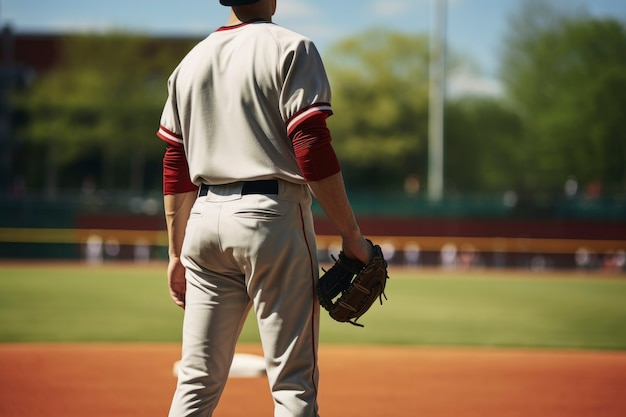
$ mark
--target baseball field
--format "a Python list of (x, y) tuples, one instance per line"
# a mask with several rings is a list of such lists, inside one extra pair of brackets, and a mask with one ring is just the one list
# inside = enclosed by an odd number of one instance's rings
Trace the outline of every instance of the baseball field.
[[(336, 323), (323, 314), (320, 341), (320, 414), (326, 417), (377, 416), (426, 416), (433, 417), (506, 416), (595, 417), (626, 415), (626, 276), (600, 273), (507, 271), (501, 270), (451, 271), (391, 268), (385, 305), (376, 305), (360, 320), (366, 328)], [(173, 367), (178, 357), (182, 312), (168, 299), (164, 263), (87, 265), (60, 263), (1, 263), (0, 272), (0, 416), (91, 416), (165, 416), (175, 383)], [(272, 416), (272, 402), (264, 375), (250, 378), (231, 378), (215, 416)], [(241, 336), (238, 353), (262, 354), (253, 320), (249, 320)]]

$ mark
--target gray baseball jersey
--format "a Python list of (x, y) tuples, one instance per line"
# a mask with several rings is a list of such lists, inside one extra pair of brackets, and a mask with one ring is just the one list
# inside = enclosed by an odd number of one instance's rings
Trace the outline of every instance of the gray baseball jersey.
[(181, 62), (168, 81), (169, 96), (162, 115), (158, 136), (166, 141), (184, 144), (191, 180), (196, 184), (224, 184), (242, 180), (277, 178), (298, 183), (305, 183), (297, 163), (288, 133), (309, 116), (319, 112), (330, 112), (330, 87), (322, 61), (313, 43), (301, 35), (269, 22), (255, 22), (219, 29), (197, 45)]

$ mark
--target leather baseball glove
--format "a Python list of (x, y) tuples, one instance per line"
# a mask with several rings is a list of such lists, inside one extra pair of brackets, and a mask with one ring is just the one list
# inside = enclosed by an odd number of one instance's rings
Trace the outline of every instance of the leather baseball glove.
[(356, 321), (366, 313), (377, 298), (382, 302), (382, 297), (387, 298), (384, 292), (388, 277), (387, 264), (382, 253), (381, 247), (368, 240), (373, 249), (373, 254), (368, 264), (364, 264), (358, 260), (350, 259), (341, 251), (338, 259), (333, 257), (334, 265), (321, 276), (316, 287), (317, 296), (322, 307), (326, 309), (334, 320), (341, 322), (348, 322), (357, 326), (364, 327)]

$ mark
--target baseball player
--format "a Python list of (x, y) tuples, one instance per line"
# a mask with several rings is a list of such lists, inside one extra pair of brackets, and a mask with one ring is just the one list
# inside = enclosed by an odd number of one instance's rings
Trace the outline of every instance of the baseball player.
[(195, 46), (173, 71), (168, 82), (168, 97), (163, 110), (158, 135), (167, 145), (163, 161), (164, 200), (169, 242), (168, 282), (172, 300), (185, 310), (178, 381), (169, 416), (212, 416), (226, 382), (238, 337), (250, 307), (256, 315), (276, 416), (317, 417), (319, 305), (314, 290), (319, 275), (311, 203), (312, 192), (342, 238), (345, 255), (366, 263), (372, 255), (371, 245), (363, 238), (347, 199), (339, 163), (333, 150), (325, 119), (332, 114), (330, 88), (320, 56), (311, 40), (272, 23), (277, 0), (220, 0), (221, 5), (232, 6), (229, 21)]

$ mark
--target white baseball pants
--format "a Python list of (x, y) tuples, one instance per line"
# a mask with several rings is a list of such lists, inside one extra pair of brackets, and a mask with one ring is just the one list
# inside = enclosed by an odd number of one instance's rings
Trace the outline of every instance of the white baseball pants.
[(197, 199), (191, 212), (182, 252), (182, 261), (186, 269), (187, 287), (182, 340), (182, 352), (177, 385), (170, 411), (169, 417), (198, 416), (208, 417), (212, 415), (226, 383), (237, 340), (250, 308), (255, 311), (265, 358), (267, 374), (275, 406), (274, 417), (317, 417), (319, 307), (314, 290), (319, 275), (309, 187), (278, 180), (278, 195), (242, 193), (243, 182), (209, 187), (207, 194)]

